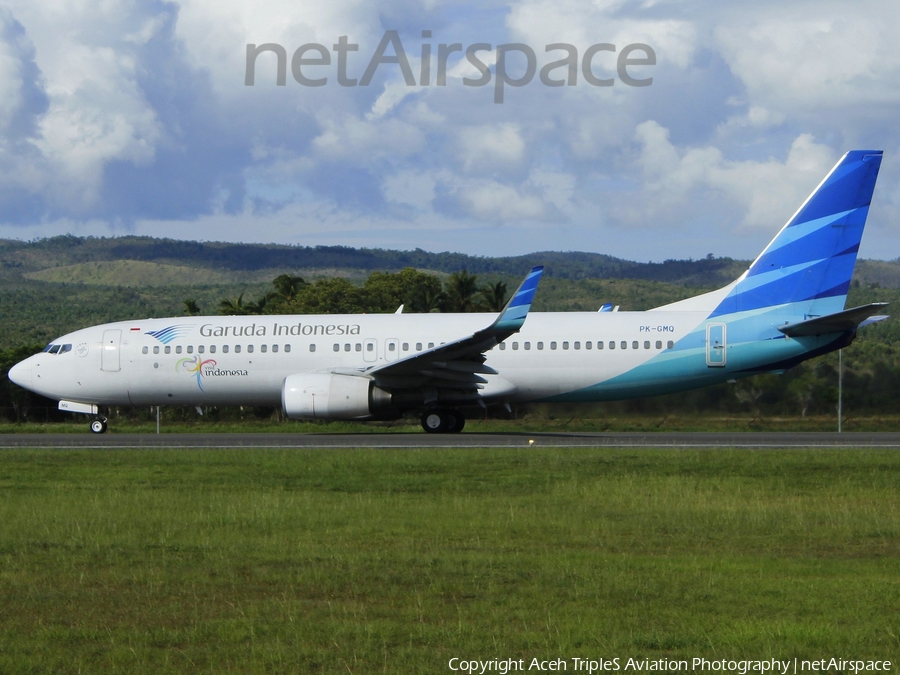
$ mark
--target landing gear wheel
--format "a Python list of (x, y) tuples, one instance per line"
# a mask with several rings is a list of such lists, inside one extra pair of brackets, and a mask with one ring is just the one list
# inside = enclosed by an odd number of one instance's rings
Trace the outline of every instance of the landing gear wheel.
[(90, 425), (90, 429), (92, 433), (97, 434), (101, 434), (106, 432), (108, 427), (107, 420), (104, 418), (100, 418), (92, 421)]
[(432, 409), (427, 411), (422, 415), (421, 422), (423, 429), (429, 433), (457, 433), (461, 431), (465, 424), (465, 417), (458, 410), (442, 409)]
[(463, 414), (456, 410), (448, 410), (447, 412), (449, 419), (446, 433), (457, 433), (461, 432), (465, 425), (466, 420)]

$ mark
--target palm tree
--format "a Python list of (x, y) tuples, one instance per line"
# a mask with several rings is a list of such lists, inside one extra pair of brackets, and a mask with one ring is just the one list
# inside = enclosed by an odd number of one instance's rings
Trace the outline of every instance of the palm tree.
[(505, 307), (507, 300), (507, 285), (503, 282), (496, 282), (494, 285), (488, 284), (479, 289), (480, 300), (479, 307), (487, 311), (496, 312), (500, 312)]
[(241, 295), (233, 299), (225, 299), (219, 302), (219, 315), (245, 315), (249, 313), (246, 306), (243, 303), (243, 293)]
[(188, 315), (193, 316), (199, 315), (201, 313), (201, 309), (193, 297), (189, 299), (184, 299), (183, 302), (184, 306), (184, 310)]
[(306, 281), (300, 276), (293, 276), (289, 274), (282, 274), (275, 278), (272, 282), (276, 292), (280, 295), (287, 301), (292, 300), (302, 287), (308, 285)]
[(446, 298), (445, 311), (452, 312), (469, 312), (475, 309), (474, 298), (477, 292), (477, 275), (470, 275), (466, 270), (462, 270), (451, 275), (445, 284), (445, 294)]
[(445, 303), (446, 298), (445, 294), (441, 291), (425, 285), (421, 285), (415, 290), (410, 299), (409, 307), (409, 311), (416, 313), (427, 313), (439, 311)]

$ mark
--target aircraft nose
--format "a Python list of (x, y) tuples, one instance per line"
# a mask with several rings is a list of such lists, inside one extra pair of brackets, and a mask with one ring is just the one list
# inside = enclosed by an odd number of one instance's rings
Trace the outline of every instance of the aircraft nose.
[(31, 369), (31, 364), (26, 361), (22, 361), (11, 368), (8, 372), (8, 376), (11, 381), (21, 387), (30, 389), (32, 384)]

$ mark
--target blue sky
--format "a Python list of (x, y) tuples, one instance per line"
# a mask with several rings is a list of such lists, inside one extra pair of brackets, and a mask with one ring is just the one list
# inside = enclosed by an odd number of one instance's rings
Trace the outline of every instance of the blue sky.
[[(722, 255), (749, 258), (756, 255), (845, 151), (863, 146), (886, 152), (861, 256), (886, 259), (900, 258), (900, 52), (895, 35), (900, 5), (876, 0), (853, 3), (804, 0), (785, 2), (523, 0), (518, 2), (452, 2), (420, 1), (238, 2), (231, 0), (136, 1), (14, 0), (0, 5), (0, 237), (28, 239), (65, 233), (102, 236), (133, 234), (205, 240), (342, 245), (508, 255), (544, 250), (594, 251), (642, 261)], [(458, 51), (449, 57), (446, 85), (435, 84), (438, 44), (491, 44), (478, 58), (490, 63), (498, 44), (523, 43), (535, 51), (537, 70), (565, 53), (544, 51), (547, 44), (570, 43), (581, 57), (591, 44), (614, 44), (617, 53), (597, 52), (592, 73), (615, 81), (612, 86), (593, 86), (578, 68), (575, 86), (546, 87), (537, 75), (523, 87), (504, 87), (504, 103), (494, 103), (496, 74), (487, 86), (463, 85), (480, 74)], [(348, 54), (347, 77), (360, 79), (386, 30), (397, 30), (417, 83), (408, 87), (398, 64), (380, 64), (369, 86), (339, 86), (334, 45), (343, 34), (360, 48)], [(310, 77), (328, 77), (324, 87), (301, 86), (291, 75), (291, 54), (308, 42), (325, 45), (333, 58), (329, 66), (303, 66)], [(629, 67), (634, 77), (654, 79), (649, 87), (626, 86), (617, 73), (615, 57), (633, 42), (651, 46), (657, 64)], [(246, 44), (282, 44), (289, 62), (285, 86), (277, 86), (274, 53), (258, 56), (253, 86), (245, 86)], [(431, 44), (431, 83), (420, 87), (421, 45)], [(524, 74), (525, 56), (508, 56), (510, 78)]]

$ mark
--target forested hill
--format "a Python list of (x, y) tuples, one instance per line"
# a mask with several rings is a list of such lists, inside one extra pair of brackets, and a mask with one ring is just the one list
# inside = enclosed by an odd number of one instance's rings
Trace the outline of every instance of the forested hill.
[[(708, 287), (728, 283), (746, 269), (748, 262), (710, 256), (696, 260), (670, 260), (647, 263), (629, 261), (602, 254), (579, 252), (541, 252), (509, 257), (485, 257), (446, 252), (432, 253), (419, 249), (408, 251), (356, 248), (341, 246), (292, 246), (268, 244), (241, 244), (217, 242), (196, 242), (131, 236), (112, 238), (78, 237), (67, 235), (33, 241), (0, 240), (0, 278), (8, 281), (25, 275), (56, 281), (78, 281), (76, 266), (109, 262), (134, 261), (150, 263), (143, 271), (152, 277), (154, 265), (166, 265), (155, 272), (170, 274), (179, 269), (216, 272), (213, 283), (266, 278), (273, 271), (324, 273), (394, 271), (409, 267), (443, 273), (465, 270), (473, 274), (511, 276), (518, 277), (534, 265), (545, 265), (547, 276), (561, 279), (631, 279), (663, 282), (694, 287)], [(900, 289), (900, 261), (860, 261), (855, 277), (862, 282)], [(180, 279), (159, 279), (166, 284), (178, 285)], [(55, 278), (45, 271), (64, 268)], [(189, 285), (196, 282), (190, 276), (183, 281)], [(141, 270), (132, 266), (128, 272), (138, 274)]]
[(432, 253), (421, 250), (403, 251), (376, 249), (359, 249), (341, 246), (296, 246), (183, 241), (130, 236), (117, 238), (60, 236), (31, 242), (0, 240), (0, 275), (7, 279), (46, 270), (90, 263), (121, 261), (137, 261), (189, 268), (241, 273), (276, 270), (293, 271), (316, 270), (369, 272), (374, 271), (397, 271), (407, 267), (445, 273), (466, 270), (470, 273), (519, 276), (535, 265), (545, 265), (547, 275), (562, 279), (639, 279), (693, 286), (713, 285), (730, 281), (746, 268), (746, 261), (710, 257), (698, 260), (669, 260), (658, 263), (638, 263), (596, 253), (570, 252), (538, 252), (522, 256), (495, 258), (452, 253)]

